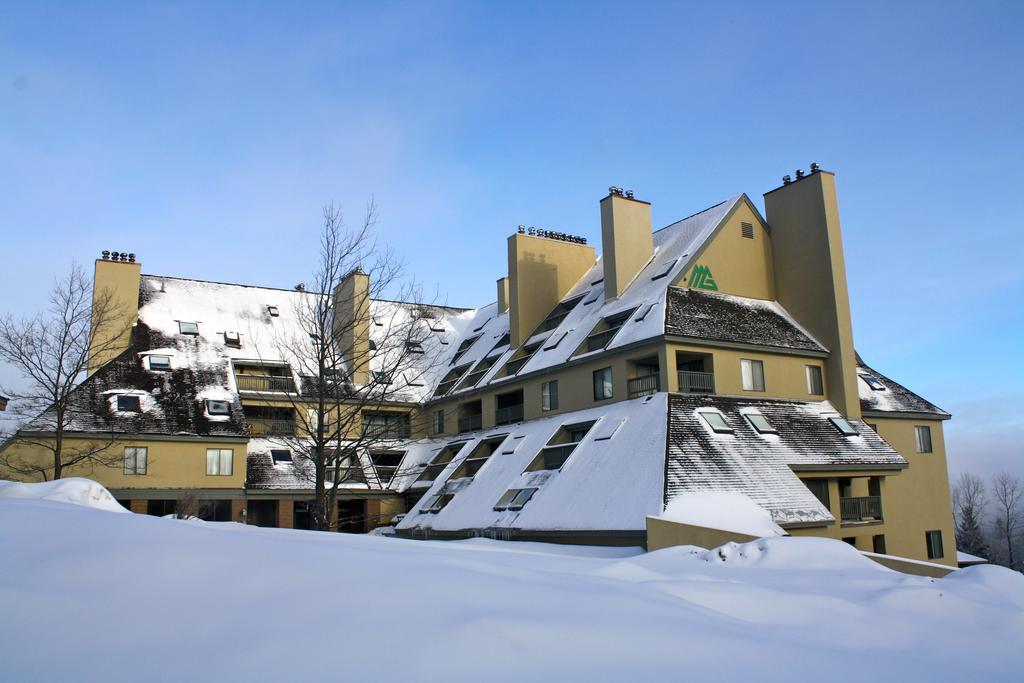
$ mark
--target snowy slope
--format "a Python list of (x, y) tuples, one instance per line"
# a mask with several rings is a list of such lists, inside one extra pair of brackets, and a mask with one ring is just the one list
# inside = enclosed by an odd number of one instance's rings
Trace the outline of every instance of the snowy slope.
[(843, 544), (823, 539), (776, 538), (706, 552), (688, 547), (631, 555), (625, 550), (476, 541), (449, 543), (184, 522), (130, 514), (104, 514), (72, 505), (39, 500), (3, 499), (0, 503), (0, 669), (4, 680), (62, 681), (305, 680), (388, 681), (751, 681), (836, 680), (1019, 680), (1024, 653), (1014, 642), (1024, 630), (1024, 576), (988, 565), (959, 571), (939, 581), (884, 570)]

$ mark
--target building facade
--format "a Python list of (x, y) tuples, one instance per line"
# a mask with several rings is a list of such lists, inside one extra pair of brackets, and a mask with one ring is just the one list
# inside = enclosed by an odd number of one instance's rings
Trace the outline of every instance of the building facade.
[[(135, 512), (169, 513), (185, 491), (208, 502), (206, 517), (308, 529), (311, 483), (294, 445), (310, 428), (302, 413), (308, 379), (281, 339), (296, 328), (295, 313), (310, 297), (332, 297), (337, 317), (365, 320), (365, 332), (350, 339), (353, 354), (388, 356), (385, 331), (394, 319), (415, 320), (419, 330), (400, 373), (370, 364), (347, 378), (357, 393), (386, 374), (387, 400), (358, 402), (363, 429), (382, 437), (345, 464), (334, 517), (340, 531), (363, 531), (388, 523), (398, 535), (415, 538), (491, 537), (569, 542), (645, 544), (648, 516), (657, 516), (674, 497), (702, 491), (740, 492), (762, 506), (788, 534), (832, 536), (864, 550), (956, 565), (942, 424), (950, 415), (867, 365), (854, 347), (834, 174), (814, 168), (764, 195), (765, 216), (742, 194), (656, 231), (648, 204), (615, 187), (600, 201), (601, 253), (575, 236), (522, 227), (507, 240), (508, 274), (497, 281), (497, 302), (475, 310), (373, 300), (361, 310), (340, 294), (271, 289), (141, 274), (140, 264), (105, 258), (96, 263), (96, 288), (113, 290), (130, 313), (130, 330), (114, 355), (98, 358), (81, 387), (73, 439), (104, 441), (124, 455), (122, 466), (74, 473), (98, 479)], [(5, 456), (35, 457), (17, 438), (6, 445)], [(45, 414), (21, 432), (46, 438)], [(345, 280), (349, 289), (367, 288), (357, 272)]]

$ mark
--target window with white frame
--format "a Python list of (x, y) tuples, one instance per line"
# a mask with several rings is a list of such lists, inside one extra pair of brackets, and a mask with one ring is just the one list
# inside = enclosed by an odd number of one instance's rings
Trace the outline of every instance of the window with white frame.
[(125, 475), (146, 475), (148, 464), (148, 449), (145, 447), (125, 447), (124, 452), (124, 466), (123, 471)]
[(919, 425), (915, 427), (916, 452), (921, 453), (929, 453), (933, 452), (932, 440), (930, 427)]
[(830, 417), (829, 420), (835, 428), (839, 430), (844, 436), (855, 436), (859, 434), (859, 431), (849, 422), (845, 418), (839, 417)]
[(751, 391), (764, 392), (765, 388), (763, 362), (759, 360), (747, 359), (741, 359), (741, 371), (742, 389), (746, 391)]
[(708, 424), (714, 432), (724, 434), (730, 434), (734, 432), (733, 428), (729, 426), (721, 413), (715, 410), (703, 410), (698, 413), (704, 421)]
[(510, 489), (505, 492), (494, 506), (493, 509), (497, 511), (513, 511), (522, 509), (538, 490), (537, 488), (524, 488), (520, 489)]
[(195, 322), (179, 321), (179, 333), (186, 335), (198, 335), (199, 333), (198, 323)]
[(233, 461), (233, 449), (220, 449), (214, 448), (206, 450), (207, 464), (206, 474), (209, 476), (228, 476), (232, 475)]
[(558, 397), (558, 380), (553, 380), (542, 383), (542, 410), (545, 411), (555, 410), (559, 408)]
[(205, 401), (207, 413), (212, 416), (225, 416), (230, 415), (230, 402), (225, 400), (211, 400), (209, 399)]
[(806, 365), (806, 377), (808, 394), (818, 396), (824, 394), (823, 378), (822, 367), (815, 365)]
[(778, 432), (765, 417), (760, 412), (747, 412), (743, 415), (759, 434), (775, 434)]
[(171, 360), (169, 355), (150, 355), (148, 358), (149, 369), (155, 371), (167, 371), (171, 369)]

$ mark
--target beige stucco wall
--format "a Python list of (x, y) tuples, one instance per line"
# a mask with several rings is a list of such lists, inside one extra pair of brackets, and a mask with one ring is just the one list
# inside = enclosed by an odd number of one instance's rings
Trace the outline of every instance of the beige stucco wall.
[(681, 545), (693, 545), (708, 549), (717, 547), (729, 542), (743, 543), (755, 540), (757, 537), (735, 532), (697, 526), (666, 520), (657, 517), (647, 516), (646, 520), (647, 538), (646, 550), (651, 551), (663, 548)]
[(651, 205), (647, 202), (611, 194), (601, 200), (600, 205), (602, 236), (602, 258), (604, 273), (604, 289), (606, 301), (613, 300), (622, 294), (642, 268), (649, 262), (653, 255), (653, 242), (651, 212)]
[[(693, 266), (683, 273), (672, 283), (676, 286), (689, 287), (694, 268), (702, 266), (709, 268), (719, 292), (729, 294), (760, 299), (770, 300), (775, 298), (771, 234), (763, 227), (759, 216), (745, 199), (726, 218), (723, 225), (697, 257)], [(742, 237), (741, 226), (743, 222), (750, 223), (754, 229), (754, 240)]]
[(88, 368), (90, 374), (129, 347), (132, 327), (137, 319), (141, 276), (141, 264), (137, 262), (125, 262), (97, 259), (95, 263), (93, 292), (94, 310), (104, 310), (103, 306), (96, 306), (97, 302), (106, 302), (107, 320), (93, 320), (93, 347), (90, 353)]
[(508, 237), (509, 307), (511, 344), (519, 347), (570, 289), (595, 264), (596, 258), (594, 247), (564, 241), (517, 233)]

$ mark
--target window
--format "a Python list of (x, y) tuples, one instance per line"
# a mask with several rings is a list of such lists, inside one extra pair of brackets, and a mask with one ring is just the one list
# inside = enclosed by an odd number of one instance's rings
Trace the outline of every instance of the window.
[(583, 295), (580, 295), (559, 303), (540, 324), (534, 332), (536, 334), (554, 329), (559, 326), (562, 322), (581, 299)]
[(883, 384), (876, 378), (870, 375), (864, 374), (859, 375), (872, 390), (877, 391), (885, 391), (887, 387)]
[(267, 311), (271, 317), (279, 317), (279, 310), (277, 306), (271, 305), (267, 305)]
[(371, 371), (371, 382), (374, 384), (387, 386), (393, 384), (391, 373), (384, 371)]
[(272, 449), (270, 453), (274, 464), (292, 463), (293, 459), (291, 451), (287, 449)]
[(514, 510), (521, 510), (538, 489), (536, 488), (525, 488), (523, 489), (510, 489), (506, 491), (495, 505), (493, 509), (497, 511)]
[(156, 371), (166, 371), (171, 369), (171, 360), (169, 355), (152, 355), (148, 357), (149, 359), (149, 369)]
[(223, 416), (230, 415), (230, 404), (228, 401), (220, 400), (207, 400), (205, 401), (207, 413), (212, 416)]
[(741, 359), (741, 369), (742, 389), (746, 391), (753, 391), (764, 392), (765, 388), (763, 368), (763, 362), (758, 360), (745, 359)]
[(936, 530), (926, 532), (926, 542), (928, 559), (940, 559), (944, 557), (941, 531)]
[(432, 481), (436, 479), (453, 459), (468, 442), (464, 441), (449, 444), (442, 449), (425, 467), (417, 479), (417, 481)]
[(878, 425), (874, 423), (864, 423), (871, 429), (875, 432), (878, 433)]
[(416, 341), (411, 340), (407, 341), (405, 345), (407, 350), (411, 353), (421, 354), (425, 352), (420, 341)]
[(433, 434), (442, 434), (445, 430), (445, 415), (443, 409), (438, 409), (433, 414)]
[(141, 403), (140, 396), (132, 394), (123, 394), (117, 396), (116, 404), (118, 412), (133, 412), (137, 413), (141, 412)]
[(148, 449), (144, 447), (126, 447), (124, 450), (124, 475), (147, 475), (148, 453)]
[(873, 552), (880, 554), (886, 554), (885, 535), (873, 535), (872, 540)]
[(207, 449), (206, 453), (207, 461), (206, 475), (210, 476), (228, 476), (232, 475), (233, 458), (233, 449)]
[(915, 426), (916, 451), (919, 453), (929, 453), (933, 452), (930, 426)]
[(454, 368), (447, 373), (438, 385), (433, 395), (435, 397), (442, 396), (450, 391), (460, 380), (470, 366), (468, 364)]
[(855, 436), (859, 434), (858, 430), (850, 423), (845, 419), (841, 417), (830, 417), (829, 420), (835, 428), (839, 430), (844, 436)]
[(807, 390), (809, 395), (824, 395), (822, 367), (815, 365), (807, 365), (806, 370)]
[(541, 347), (544, 342), (540, 341), (528, 345), (524, 345), (514, 356), (514, 360), (510, 360), (506, 365), (505, 371), (508, 376), (514, 375), (518, 373)]
[(494, 452), (496, 452), (508, 435), (504, 434), (499, 436), (494, 437), (484, 440), (473, 449), (460, 464), (450, 477), (452, 479), (467, 478), (471, 478), (475, 476)]
[(554, 380), (542, 383), (542, 411), (558, 410), (558, 381)]
[(363, 425), (363, 436), (388, 439), (402, 439), (409, 438), (411, 434), (409, 413), (387, 412), (378, 412), (364, 411), (362, 415)]
[(777, 430), (770, 424), (764, 416), (759, 413), (750, 412), (748, 413), (744, 413), (744, 416), (757, 431), (762, 434), (776, 434)]
[(382, 487), (387, 486), (398, 470), (401, 462), (404, 456), (404, 451), (380, 451), (370, 453), (370, 458), (379, 481)]
[(325, 470), (325, 480), (326, 484), (333, 487), (337, 485), (348, 484), (366, 484), (366, 476), (360, 461), (352, 453), (345, 454), (335, 449), (328, 459), (328, 464)]
[(597, 401), (611, 399), (613, 396), (613, 388), (612, 367), (607, 367), (593, 372), (593, 380), (594, 400)]
[(591, 422), (563, 425), (552, 437), (528, 466), (525, 471), (560, 470), (575, 450), (579, 444), (586, 436), (595, 423)]
[(716, 411), (702, 411), (698, 413), (712, 429), (715, 433), (733, 433), (734, 429), (727, 424), (722, 414)]
[(828, 479), (809, 479), (802, 481), (806, 486), (825, 508), (829, 509), (830, 505)]
[(199, 335), (199, 330), (197, 322), (189, 322), (179, 321), (179, 330), (180, 334), (191, 335)]
[(454, 365), (472, 346), (479, 339), (480, 335), (477, 335), (469, 338), (461, 342), (454, 355), (450, 364)]
[(747, 222), (741, 222), (741, 234), (743, 238), (750, 239), (754, 239), (754, 228), (752, 224)]
[(437, 513), (442, 509), (454, 498), (454, 494), (448, 493), (444, 493), (435, 496), (422, 508), (422, 512), (433, 513)]
[(582, 351), (589, 352), (606, 348), (635, 310), (635, 308), (605, 318), (598, 324), (584, 342), (585, 349)]
[(238, 332), (230, 331), (224, 331), (224, 341), (227, 346), (231, 346), (236, 348), (240, 348), (241, 346), (240, 336)]

